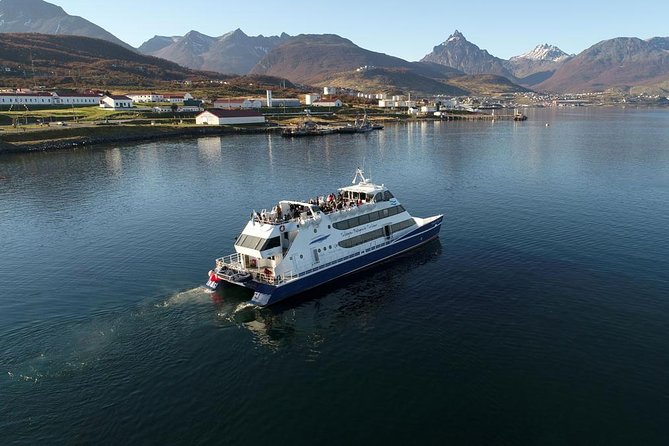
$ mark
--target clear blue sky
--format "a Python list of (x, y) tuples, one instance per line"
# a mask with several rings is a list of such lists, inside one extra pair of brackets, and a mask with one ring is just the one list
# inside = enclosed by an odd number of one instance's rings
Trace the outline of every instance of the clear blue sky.
[(537, 0), (458, 0), (396, 1), (392, 0), (282, 1), (261, 0), (204, 2), (177, 0), (49, 0), (70, 14), (81, 16), (104, 28), (122, 40), (136, 47), (155, 35), (182, 35), (193, 29), (211, 36), (218, 36), (238, 28), (250, 35), (277, 35), (283, 32), (293, 35), (304, 33), (333, 33), (349, 39), (363, 48), (396, 56), (412, 61), (420, 59), (457, 29), (469, 40), (497, 57), (506, 58), (526, 52), (541, 43), (554, 44), (569, 53), (577, 53), (602, 40), (621, 36), (646, 38), (669, 35), (669, 1), (565, 0), (552, 2)]

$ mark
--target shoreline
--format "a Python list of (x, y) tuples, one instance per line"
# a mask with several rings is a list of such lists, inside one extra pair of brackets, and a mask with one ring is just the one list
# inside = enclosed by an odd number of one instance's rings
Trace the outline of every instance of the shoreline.
[(24, 133), (4, 134), (0, 133), (0, 157), (4, 154), (16, 154), (51, 151), (115, 143), (146, 141), (168, 139), (173, 138), (247, 134), (267, 133), (280, 132), (281, 126), (265, 127), (189, 126), (177, 127), (173, 126), (127, 125), (115, 125), (102, 127), (74, 127), (65, 129), (29, 131)]

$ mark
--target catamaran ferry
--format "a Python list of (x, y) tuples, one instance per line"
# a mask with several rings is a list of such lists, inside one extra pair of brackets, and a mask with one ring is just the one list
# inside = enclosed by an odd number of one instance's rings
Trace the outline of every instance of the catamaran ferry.
[(335, 193), (304, 201), (281, 201), (270, 211), (254, 212), (234, 244), (235, 254), (216, 259), (215, 268), (209, 272), (209, 279), (204, 288), (213, 292), (222, 281), (254, 290), (251, 303), (261, 306), (271, 305), (286, 298), (362, 269), (419, 246), (437, 237), (441, 226), (443, 214), (427, 218), (412, 217), (385, 186), (375, 184), (358, 168), (351, 186), (341, 188)]

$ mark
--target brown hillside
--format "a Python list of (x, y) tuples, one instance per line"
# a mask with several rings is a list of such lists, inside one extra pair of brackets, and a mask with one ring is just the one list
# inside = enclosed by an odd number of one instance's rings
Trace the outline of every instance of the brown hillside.
[(104, 86), (126, 85), (151, 86), (161, 82), (210, 79), (226, 77), (222, 75), (191, 70), (165, 60), (140, 54), (104, 40), (78, 36), (49, 35), (41, 34), (3, 34), (0, 40), (0, 84), (7, 86), (30, 86), (34, 85), (57, 86), (69, 85)]

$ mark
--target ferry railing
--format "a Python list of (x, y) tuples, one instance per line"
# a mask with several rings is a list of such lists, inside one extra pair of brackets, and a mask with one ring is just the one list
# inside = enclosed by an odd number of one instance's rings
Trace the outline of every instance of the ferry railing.
[(216, 259), (216, 272), (221, 273), (225, 269), (252, 274), (252, 278), (257, 281), (275, 285), (279, 283), (279, 279), (272, 274), (265, 273), (265, 269), (257, 268), (248, 268), (243, 264), (241, 254), (236, 253), (234, 254), (222, 257)]
[(222, 257), (216, 259), (216, 263), (217, 269), (224, 266), (230, 268), (240, 270), (244, 270), (242, 262), (241, 254), (235, 253), (230, 255)]

